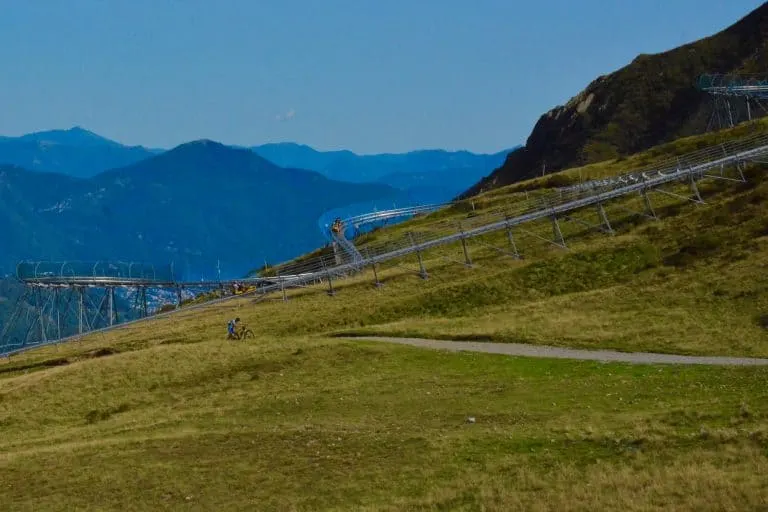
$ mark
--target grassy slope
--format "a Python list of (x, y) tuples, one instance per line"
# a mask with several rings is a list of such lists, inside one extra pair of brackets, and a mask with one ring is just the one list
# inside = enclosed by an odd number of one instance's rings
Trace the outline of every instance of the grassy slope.
[[(532, 236), (549, 234), (546, 223), (516, 234), (526, 259), (520, 261), (498, 254), (504, 236), (491, 235), (470, 245), (475, 268), (462, 267), (460, 245), (429, 252), (426, 263), (432, 277), (424, 282), (415, 277), (415, 257), (388, 265), (380, 271), (387, 286), (373, 292), (370, 273), (338, 284), (334, 299), (314, 290), (292, 291), (289, 303), (243, 299), (91, 337), (83, 341), (27, 353), (0, 366), (0, 502), (12, 510), (70, 509), (77, 506), (106, 509), (377, 509), (552, 510), (755, 509), (768, 502), (768, 484), (762, 476), (768, 468), (768, 397), (763, 390), (768, 368), (682, 368), (511, 358), (482, 354), (452, 354), (329, 338), (329, 333), (357, 331), (432, 335), (709, 354), (768, 355), (768, 337), (756, 319), (768, 310), (766, 182), (763, 169), (754, 168), (747, 185), (719, 184), (703, 187), (708, 206), (680, 205), (663, 196), (654, 197), (660, 222), (622, 217), (617, 204), (609, 209), (617, 236), (585, 233), (579, 224), (562, 222), (571, 250), (556, 249)], [(260, 334), (257, 340), (237, 344), (221, 340), (226, 320), (238, 314)]]

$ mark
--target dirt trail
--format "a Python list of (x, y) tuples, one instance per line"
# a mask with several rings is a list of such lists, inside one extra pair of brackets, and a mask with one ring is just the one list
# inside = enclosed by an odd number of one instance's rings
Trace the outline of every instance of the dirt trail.
[(692, 364), (730, 366), (757, 366), (768, 365), (768, 359), (742, 357), (694, 356), (638, 352), (634, 353), (605, 350), (592, 350), (574, 349), (540, 345), (535, 345), (511, 343), (473, 342), (436, 340), (414, 338), (403, 338), (379, 336), (350, 336), (343, 339), (369, 340), (402, 344), (425, 348), (439, 349), (451, 351), (468, 351), (530, 357), (547, 358), (575, 359), (608, 362), (623, 362), (641, 364)]

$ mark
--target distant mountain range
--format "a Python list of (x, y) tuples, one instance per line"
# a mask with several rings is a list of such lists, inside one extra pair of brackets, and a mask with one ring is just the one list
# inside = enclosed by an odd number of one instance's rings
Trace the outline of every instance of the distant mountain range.
[[(420, 150), (399, 154), (358, 155), (350, 151), (319, 151), (305, 145), (294, 143), (271, 143), (248, 148), (278, 166), (316, 171), (331, 179), (356, 183), (378, 182), (388, 184), (402, 191), (409, 190), (414, 200), (432, 200), (436, 197), (442, 201), (450, 199), (489, 174), (503, 163), (507, 154), (515, 148), (492, 154), (476, 154), (466, 151)], [(126, 146), (80, 127), (70, 129), (41, 131), (17, 137), (0, 137), (0, 163), (35, 171), (59, 173), (78, 178), (89, 178), (107, 170), (125, 167), (162, 153), (164, 149), (147, 148), (142, 146)]]
[(358, 201), (365, 201), (394, 195), (398, 191), (384, 184), (356, 184), (330, 180), (314, 171), (280, 168), (251, 151), (204, 140), (189, 143), (123, 168), (107, 171), (86, 179), (52, 173), (34, 172), (15, 166), (0, 166), (0, 238), (3, 242), (2, 266), (6, 267), (21, 259), (112, 259), (166, 262), (175, 261), (178, 269), (189, 269), (194, 279), (204, 269), (213, 269), (220, 258), (223, 275), (237, 277), (265, 260), (274, 263), (315, 248), (324, 241), (315, 221), (325, 211)]
[[(378, 183), (390, 186), (389, 193), (377, 198), (351, 196), (344, 198), (349, 208), (334, 203), (333, 215), (360, 214), (362, 209), (383, 209), (398, 206), (449, 201), (501, 165), (508, 151), (491, 154), (476, 154), (466, 151), (422, 150), (399, 154), (358, 155), (350, 151), (319, 151), (305, 145), (292, 143), (278, 143), (243, 148), (219, 145), (215, 147), (250, 151), (281, 168), (314, 170), (329, 179), (353, 183)], [(168, 153), (165, 149), (153, 149), (140, 146), (126, 146), (80, 127), (65, 130), (49, 130), (16, 137), (0, 137), (0, 165), (5, 165), (7, 172), (37, 171), (41, 176), (23, 178), (29, 182), (35, 181), (48, 192), (37, 192), (42, 199), (49, 192), (60, 190), (75, 190), (82, 185), (70, 178), (89, 179), (89, 183), (98, 183), (115, 173), (111, 169), (124, 169), (150, 161), (159, 173), (163, 165), (176, 166), (176, 158), (152, 160)], [(43, 236), (18, 246), (35, 254), (56, 253)], [(6, 227), (5, 233), (15, 234), (10, 240), (20, 243), (28, 225), (18, 222)], [(127, 198), (133, 204), (142, 203), (149, 209), (156, 208), (150, 197), (138, 196)], [(0, 206), (8, 218), (12, 218), (11, 203)], [(217, 167), (210, 161), (209, 168), (197, 168), (201, 174)], [(308, 214), (315, 207), (310, 197), (310, 207), (300, 214)], [(200, 226), (209, 230), (206, 219), (200, 218)], [(286, 239), (292, 236), (287, 230), (282, 234)], [(69, 202), (56, 208), (71, 208)], [(0, 260), (0, 269), (8, 264)], [(277, 244), (291, 243), (281, 239)], [(125, 257), (117, 252), (112, 257)], [(44, 222), (39, 229), (46, 230)], [(191, 194), (204, 192), (191, 190)], [(211, 249), (201, 246), (198, 250)]]
[[(321, 152), (298, 144), (271, 144), (254, 148), (239, 148), (205, 140), (190, 142), (169, 150), (125, 146), (77, 126), (67, 130), (52, 130), (15, 137), (0, 137), (0, 278), (14, 273), (17, 260), (112, 260), (173, 263), (183, 279), (215, 278), (218, 260), (223, 278), (236, 278), (266, 262), (277, 263), (313, 249), (325, 243), (320, 220), (329, 214), (360, 213), (360, 209), (383, 208), (449, 200), (502, 162), (505, 154), (477, 155), (467, 152), (417, 151), (400, 155), (357, 155), (348, 151)], [(0, 328), (21, 290), (13, 281), (0, 279)]]
[(75, 127), (67, 130), (54, 130), (38, 132), (16, 137), (0, 137), (0, 164), (12, 165), (35, 171), (54, 172), (76, 177), (90, 177), (109, 169), (127, 166), (158, 154), (163, 150), (150, 149), (139, 146), (129, 147), (110, 140), (79, 127)]
[(387, 180), (389, 176), (397, 175), (401, 181), (404, 174), (416, 173), (420, 175), (436, 173), (444, 171), (464, 171), (475, 176), (479, 172), (492, 170), (502, 163), (507, 154), (514, 148), (491, 154), (477, 154), (466, 151), (420, 150), (397, 154), (387, 153), (368, 155), (359, 155), (347, 150), (337, 151), (319, 151), (305, 145), (290, 143), (277, 143), (251, 147), (254, 151), (279, 166), (302, 168), (315, 170), (332, 179), (354, 182), (370, 182)]
[(315, 170), (332, 179), (353, 182), (375, 182), (387, 184), (399, 190), (398, 194), (379, 204), (369, 205), (381, 209), (393, 204), (416, 204), (445, 202), (451, 200), (503, 164), (508, 153), (516, 148), (491, 154), (477, 154), (466, 151), (420, 150), (397, 154), (388, 153), (369, 155), (359, 155), (347, 150), (337, 151), (318, 151), (308, 146), (292, 143), (278, 143), (251, 147), (251, 149), (277, 165)]

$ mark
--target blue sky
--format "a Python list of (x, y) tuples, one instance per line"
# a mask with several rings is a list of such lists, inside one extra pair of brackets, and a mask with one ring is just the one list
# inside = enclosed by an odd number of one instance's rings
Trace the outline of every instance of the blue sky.
[(656, 53), (717, 32), (763, 3), (756, 0), (545, 0), (518, 2), (510, 0), (206, 0), (0, 0), (0, 134), (17, 135), (36, 130), (82, 126), (124, 143), (167, 148), (189, 140), (208, 138), (231, 144), (248, 145), (279, 141), (297, 141), (322, 149), (346, 148), (363, 153), (404, 151), (419, 148), (467, 149), (486, 153), (524, 143), (539, 115), (570, 98), (597, 76), (619, 69), (640, 53)]

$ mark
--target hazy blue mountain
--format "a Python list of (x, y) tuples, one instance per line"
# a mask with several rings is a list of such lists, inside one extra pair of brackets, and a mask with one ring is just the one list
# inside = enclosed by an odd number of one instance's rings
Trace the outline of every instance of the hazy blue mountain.
[(415, 197), (423, 196), (427, 199), (426, 195), (433, 197), (439, 197), (446, 201), (455, 197), (466, 189), (469, 183), (475, 183), (492, 172), (495, 167), (480, 166), (467, 168), (452, 168), (435, 171), (396, 172), (382, 176), (377, 181), (408, 192)]
[(108, 171), (87, 179), (51, 173), (33, 172), (14, 166), (0, 167), (0, 238), (4, 244), (0, 265), (6, 268), (21, 259), (109, 259), (175, 262), (178, 269), (188, 269), (191, 276), (214, 268), (219, 258), (223, 275), (237, 276), (267, 260), (274, 263), (315, 248), (324, 241), (315, 221), (325, 211), (351, 203), (394, 195), (396, 191), (385, 184), (356, 184), (334, 181), (312, 171), (280, 168), (248, 150), (234, 148), (210, 141), (195, 141), (126, 167)]
[(126, 166), (156, 155), (163, 150), (150, 149), (140, 146), (126, 146), (79, 127), (75, 127), (67, 130), (52, 130), (33, 133), (17, 137), (0, 137), (0, 165), (12, 165), (35, 171), (56, 172), (76, 177), (91, 177), (104, 170)]
[(94, 133), (78, 126), (65, 130), (49, 130), (31, 133), (18, 137), (17, 140), (41, 143), (79, 146), (80, 147), (101, 147), (105, 146), (116, 147), (124, 147), (123, 145)]
[(359, 155), (349, 151), (318, 151), (308, 146), (292, 143), (277, 143), (251, 147), (255, 152), (279, 166), (304, 168), (317, 171), (330, 178), (352, 182), (369, 182), (380, 181), (384, 176), (403, 173), (438, 174), (446, 170), (466, 170), (475, 177), (480, 171), (482, 176), (487, 175), (503, 163), (507, 154), (511, 149), (492, 154), (476, 154), (466, 151), (420, 150), (398, 154), (386, 153), (370, 155)]
[[(347, 150), (333, 151), (318, 151), (306, 145), (288, 142), (261, 145), (249, 148), (279, 167), (314, 170), (331, 179), (355, 183), (378, 182), (391, 184), (402, 191), (406, 191), (417, 200), (448, 200), (485, 176), (501, 165), (510, 150), (492, 154), (476, 154), (466, 151), (418, 150), (400, 154), (385, 153), (370, 155), (359, 155)], [(88, 178), (110, 169), (126, 167), (162, 153), (164, 149), (152, 149), (141, 146), (127, 146), (80, 127), (75, 127), (65, 130), (47, 130), (16, 137), (0, 137), (0, 165), (11, 165), (34, 171), (55, 172), (75, 177)]]

